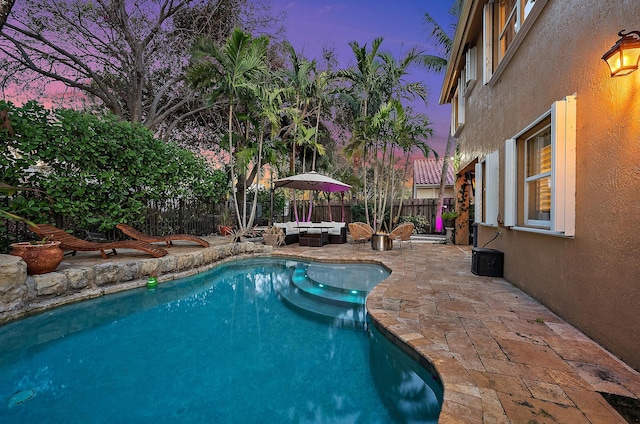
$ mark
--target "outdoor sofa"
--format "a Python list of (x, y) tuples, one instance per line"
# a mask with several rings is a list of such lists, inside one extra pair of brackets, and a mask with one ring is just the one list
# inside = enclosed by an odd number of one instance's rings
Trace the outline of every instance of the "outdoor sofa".
[(316, 223), (310, 222), (295, 222), (290, 221), (282, 223), (276, 223), (273, 225), (284, 230), (285, 236), (285, 244), (299, 243), (299, 236), (301, 232), (306, 232), (309, 234), (318, 234), (324, 231), (328, 232), (328, 240), (330, 244), (337, 244), (346, 243), (347, 237), (346, 224), (343, 222), (333, 222), (324, 221)]

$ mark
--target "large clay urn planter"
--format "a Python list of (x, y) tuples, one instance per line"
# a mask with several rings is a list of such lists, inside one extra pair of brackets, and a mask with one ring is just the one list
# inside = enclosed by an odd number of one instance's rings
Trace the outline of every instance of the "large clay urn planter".
[(27, 263), (27, 273), (30, 275), (37, 275), (55, 271), (55, 270), (62, 260), (64, 255), (59, 242), (55, 241), (50, 241), (46, 242), (37, 242), (33, 243), (27, 242), (23, 242), (11, 244), (12, 250), (11, 255), (19, 256)]

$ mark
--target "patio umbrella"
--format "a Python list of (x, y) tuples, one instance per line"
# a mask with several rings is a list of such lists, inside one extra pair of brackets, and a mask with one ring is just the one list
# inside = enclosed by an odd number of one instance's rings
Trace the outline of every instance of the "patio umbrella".
[(274, 186), (277, 188), (282, 187), (303, 190), (308, 190), (330, 192), (343, 192), (349, 190), (351, 186), (329, 177), (313, 172), (309, 172), (279, 179), (274, 181)]
[[(332, 192), (344, 192), (350, 189), (351, 186), (329, 177), (319, 174), (314, 171), (310, 172), (274, 180), (274, 188), (289, 188), (293, 189), (317, 191)], [(293, 209), (296, 215), (296, 222), (297, 220), (297, 209)], [(311, 207), (309, 213), (309, 219), (311, 215)], [(343, 221), (344, 219), (344, 210), (343, 212)]]

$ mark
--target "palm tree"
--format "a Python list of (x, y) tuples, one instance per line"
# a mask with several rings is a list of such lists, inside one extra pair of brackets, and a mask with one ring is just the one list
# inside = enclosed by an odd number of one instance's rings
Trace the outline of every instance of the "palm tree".
[[(358, 101), (360, 108), (350, 143), (346, 147), (345, 151), (352, 156), (358, 152), (362, 152), (365, 191), (367, 187), (367, 176), (369, 164), (373, 171), (373, 225), (376, 230), (380, 229), (387, 203), (391, 179), (387, 177), (393, 174), (394, 157), (398, 139), (394, 132), (401, 128), (400, 122), (404, 119), (404, 110), (401, 104), (402, 100), (419, 98), (426, 102), (426, 89), (422, 83), (406, 83), (404, 79), (409, 69), (420, 57), (419, 53), (414, 49), (401, 59), (396, 61), (389, 53), (378, 52), (382, 39), (378, 38), (373, 42), (371, 51), (355, 42), (350, 43), (355, 56), (357, 64), (355, 69), (339, 72), (338, 76), (346, 79), (351, 82), (352, 94)], [(370, 222), (368, 211), (368, 196), (365, 195), (365, 207), (367, 222)]]
[[(241, 101), (243, 96), (250, 96), (255, 83), (267, 72), (266, 60), (267, 48), (269, 40), (266, 36), (255, 38), (236, 27), (227, 41), (222, 47), (217, 46), (213, 40), (209, 39), (202, 40), (193, 48), (193, 63), (188, 72), (188, 79), (197, 87), (208, 90), (209, 100), (212, 105), (220, 97), (225, 97), (228, 103), (227, 116), (227, 122), (228, 150), (230, 163), (231, 181), (237, 181), (235, 157), (240, 149), (234, 145), (234, 133), (233, 128), (235, 116), (235, 108)], [(241, 217), (236, 190), (232, 190), (236, 215), (241, 233), (246, 230), (245, 214)]]
[(309, 109), (311, 102), (312, 78), (312, 74), (315, 70), (316, 64), (315, 60), (309, 62), (298, 54), (290, 43), (285, 42), (285, 49), (289, 56), (290, 68), (286, 68), (283, 73), (283, 78), (286, 84), (290, 89), (290, 108), (288, 109), (289, 115), (292, 121), (290, 128), (286, 131), (285, 136), (291, 135), (291, 148), (290, 167), (289, 172), (293, 175), (295, 171), (296, 154), (298, 141), (298, 136), (305, 132), (299, 130), (300, 126), (305, 124), (309, 114)]
[[(409, 170), (409, 165), (411, 156), (410, 152), (416, 149), (420, 150), (426, 158), (432, 150), (427, 143), (427, 140), (432, 137), (433, 131), (430, 127), (431, 124), (425, 114), (415, 113), (408, 107), (404, 112), (403, 119), (394, 121), (394, 135), (396, 144), (404, 153), (404, 164), (402, 174), (402, 180), (406, 180)], [(397, 211), (397, 215), (393, 219), (393, 210), (391, 210), (389, 228), (392, 228), (394, 223), (398, 224), (404, 196), (400, 196), (400, 202)], [(392, 192), (391, 198), (395, 198), (395, 193)], [(404, 191), (404, 186), (400, 189)]]
[[(368, 50), (366, 44), (361, 46), (356, 40), (349, 43), (356, 60), (356, 67), (353, 69), (342, 70), (337, 72), (337, 77), (345, 79), (351, 82), (352, 93), (350, 94), (358, 101), (359, 109), (356, 113), (356, 117), (357, 128), (353, 131), (353, 135), (350, 143), (346, 148), (346, 152), (351, 155), (360, 150), (362, 151), (363, 182), (366, 192), (367, 184), (367, 173), (368, 169), (366, 163), (369, 144), (368, 136), (369, 118), (369, 103), (377, 88), (379, 75), (378, 74), (378, 69), (380, 65), (376, 60), (380, 46), (383, 40), (380, 36), (372, 41), (371, 50)], [(368, 207), (368, 196), (364, 195), (364, 204), (366, 220), (369, 225), (370, 222)]]
[[(284, 89), (273, 84), (267, 79), (261, 83), (253, 86), (253, 92), (255, 101), (253, 104), (254, 113), (250, 113), (253, 126), (257, 132), (257, 137), (258, 141), (255, 152), (251, 152), (246, 156), (255, 162), (254, 167), (255, 173), (253, 172), (245, 185), (245, 187), (255, 181), (256, 185), (253, 196), (252, 209), (245, 228), (251, 228), (255, 218), (257, 206), (258, 194), (257, 184), (262, 180), (262, 167), (265, 155), (268, 160), (273, 160), (273, 150), (270, 145), (269, 148), (265, 148), (265, 139), (273, 142), (277, 137), (280, 130), (281, 118), (281, 106)], [(265, 138), (265, 134), (268, 128), (270, 134)]]
[(316, 72), (312, 87), (312, 96), (316, 103), (314, 108), (316, 121), (315, 126), (313, 149), (312, 171), (315, 171), (316, 167), (316, 154), (324, 155), (325, 149), (323, 145), (319, 144), (318, 139), (320, 128), (320, 123), (323, 110), (329, 102), (329, 85), (331, 81), (331, 75), (326, 71), (322, 71), (317, 73)]
[[(453, 39), (433, 18), (429, 13), (425, 13), (424, 22), (430, 38), (434, 40), (436, 44), (441, 50), (441, 56), (431, 55), (423, 55), (420, 60), (422, 64), (426, 69), (441, 73), (446, 69), (451, 52), (453, 43)], [(451, 135), (451, 131), (449, 131), (440, 179), (440, 185), (437, 203), (436, 214), (436, 232), (440, 232), (443, 230), (442, 213), (444, 193), (445, 189), (446, 177), (449, 165), (449, 159), (456, 139)], [(449, 10), (449, 14), (455, 18), (457, 23), (462, 7), (463, 0), (455, 0)], [(452, 33), (455, 33), (456, 23), (452, 28)]]

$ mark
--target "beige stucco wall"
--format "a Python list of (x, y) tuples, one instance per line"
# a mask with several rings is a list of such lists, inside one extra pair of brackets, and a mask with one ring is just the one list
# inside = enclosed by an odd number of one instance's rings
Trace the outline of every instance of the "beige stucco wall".
[[(417, 187), (416, 192), (414, 198), (419, 199), (437, 199), (439, 192), (439, 187), (431, 188), (433, 187)], [(453, 198), (453, 187), (445, 187), (444, 196), (446, 198)]]
[[(636, 369), (640, 370), (640, 70), (626, 77), (611, 78), (601, 56), (616, 42), (618, 30), (640, 30), (640, 0), (549, 0), (534, 25), (493, 87), (477, 83), (467, 99), (466, 123), (458, 138), (462, 166), (499, 148), (501, 165), (500, 210), (504, 215), (503, 157), (505, 139), (512, 137), (548, 110), (553, 102), (573, 94), (577, 95), (577, 144), (576, 227), (575, 238), (563, 238), (524, 232), (501, 227), (501, 236), (489, 246), (505, 252), (505, 278), (541, 301)], [(479, 246), (493, 236), (496, 228), (480, 227)]]

